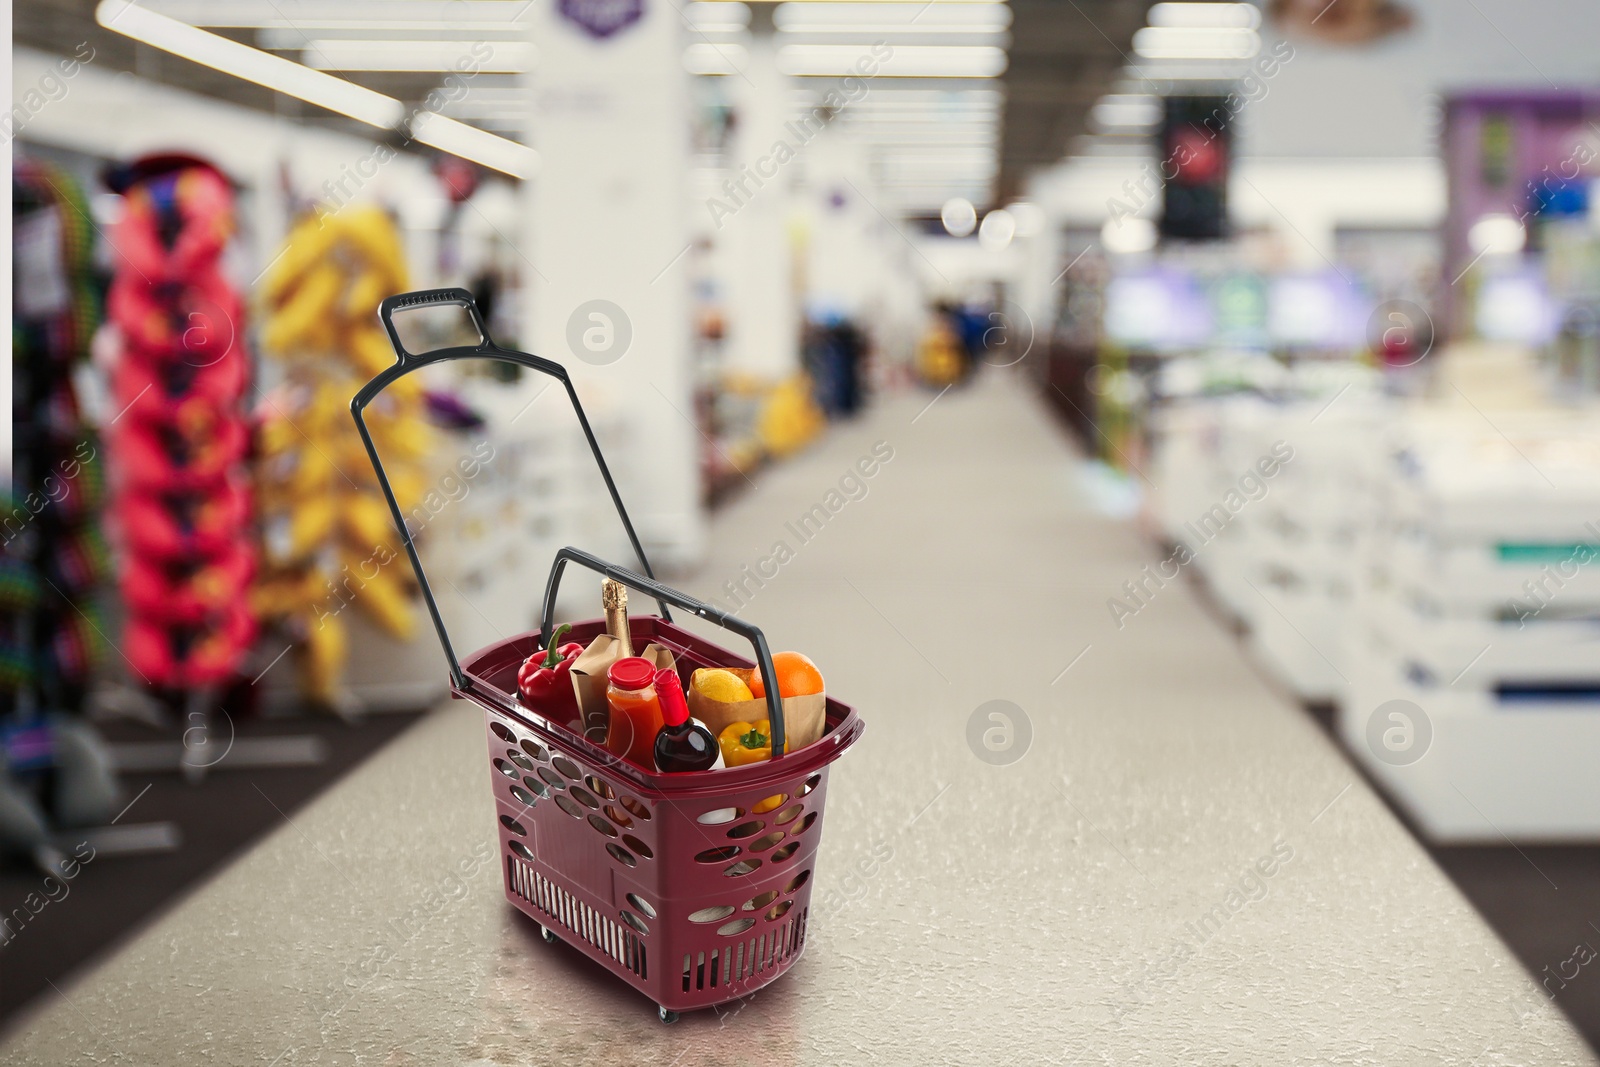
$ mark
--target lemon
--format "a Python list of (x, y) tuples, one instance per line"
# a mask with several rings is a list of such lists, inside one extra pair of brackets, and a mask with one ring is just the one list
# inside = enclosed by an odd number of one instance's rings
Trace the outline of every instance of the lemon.
[(750, 688), (736, 675), (724, 669), (702, 668), (695, 672), (691, 680), (692, 688), (701, 695), (713, 700), (728, 703), (753, 699)]

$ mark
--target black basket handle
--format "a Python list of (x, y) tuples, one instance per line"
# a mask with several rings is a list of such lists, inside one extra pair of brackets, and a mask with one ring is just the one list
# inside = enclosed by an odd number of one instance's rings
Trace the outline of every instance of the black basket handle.
[[(462, 359), (483, 358), (516, 364), (555, 378), (563, 384), (630, 543), (651, 585), (655, 585), (653, 573), (567, 372), (559, 363), (540, 357), (495, 346), (474, 297), (465, 289), (448, 288), (393, 295), (382, 301), (377, 312), (396, 352), (397, 362), (379, 373), (356, 393), (351, 402), (351, 412), (405, 548), (449, 666), (452, 682), (458, 690), (466, 688), (466, 681), (410, 533), (364, 419), (364, 410), (393, 381), (425, 366)], [(454, 305), (466, 309), (480, 336), (479, 345), (446, 348), (420, 354), (409, 353), (403, 346), (393, 324), (394, 311), (437, 305)], [(670, 621), (666, 598), (657, 597), (662, 617)]]
[(559, 583), (568, 561), (577, 563), (658, 601), (670, 603), (749, 640), (754, 648), (759, 669), (765, 685), (771, 732), (771, 759), (777, 759), (786, 752), (786, 734), (781, 700), (769, 647), (762, 631), (755, 625), (648, 577), (639, 575), (575, 548), (567, 546), (557, 551), (547, 583), (541, 617), (541, 634), (552, 633)]

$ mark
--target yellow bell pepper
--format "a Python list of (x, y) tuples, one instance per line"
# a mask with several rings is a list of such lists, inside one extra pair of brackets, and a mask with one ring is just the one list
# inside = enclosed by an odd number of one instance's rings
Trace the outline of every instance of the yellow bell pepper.
[(731, 768), (771, 759), (771, 737), (769, 720), (763, 719), (754, 723), (742, 722), (731, 723), (721, 731), (718, 739), (723, 755), (725, 766)]

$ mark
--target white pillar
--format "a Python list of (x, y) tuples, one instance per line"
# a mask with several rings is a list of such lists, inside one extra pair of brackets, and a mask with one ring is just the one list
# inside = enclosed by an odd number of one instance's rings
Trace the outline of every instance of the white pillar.
[[(724, 367), (774, 381), (792, 376), (799, 368), (799, 323), (793, 275), (793, 253), (789, 231), (793, 206), (792, 190), (798, 161), (773, 150), (776, 145), (792, 146), (797, 137), (786, 128), (794, 81), (779, 70), (776, 58), (777, 49), (769, 5), (755, 5), (748, 65), (742, 74), (727, 79), (738, 122), (729, 154), (730, 183), (743, 182), (750, 196), (736, 198), (728, 191), (715, 213), (715, 237), (725, 250), (719, 259), (726, 264), (727, 322), (724, 349)], [(725, 204), (743, 204), (727, 215)]]
[(616, 0), (540, 0), (530, 11), (538, 60), (529, 82), (533, 98), (531, 138), (541, 157), (541, 169), (529, 186), (530, 209), (520, 247), (527, 251), (533, 351), (567, 365), (591, 415), (614, 418), (622, 432), (606, 445), (607, 458), (652, 562), (663, 568), (691, 565), (703, 552), (704, 528), (700, 502), (699, 435), (694, 423), (689, 338), (688, 259), (691, 253), (686, 216), (689, 98), (679, 14), (672, 4), (646, 2), (633, 8), (638, 20), (618, 26), (602, 24), (631, 6)]

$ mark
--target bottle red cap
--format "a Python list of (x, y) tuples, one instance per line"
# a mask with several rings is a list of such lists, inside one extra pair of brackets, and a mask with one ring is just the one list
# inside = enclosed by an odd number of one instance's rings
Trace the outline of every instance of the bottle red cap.
[(690, 717), (680, 678), (674, 669), (664, 668), (655, 674), (655, 686), (665, 725), (670, 726), (682, 725)]
[(608, 682), (620, 689), (637, 691), (649, 687), (654, 681), (656, 672), (653, 664), (641, 657), (627, 657), (615, 661), (608, 670), (607, 675)]

